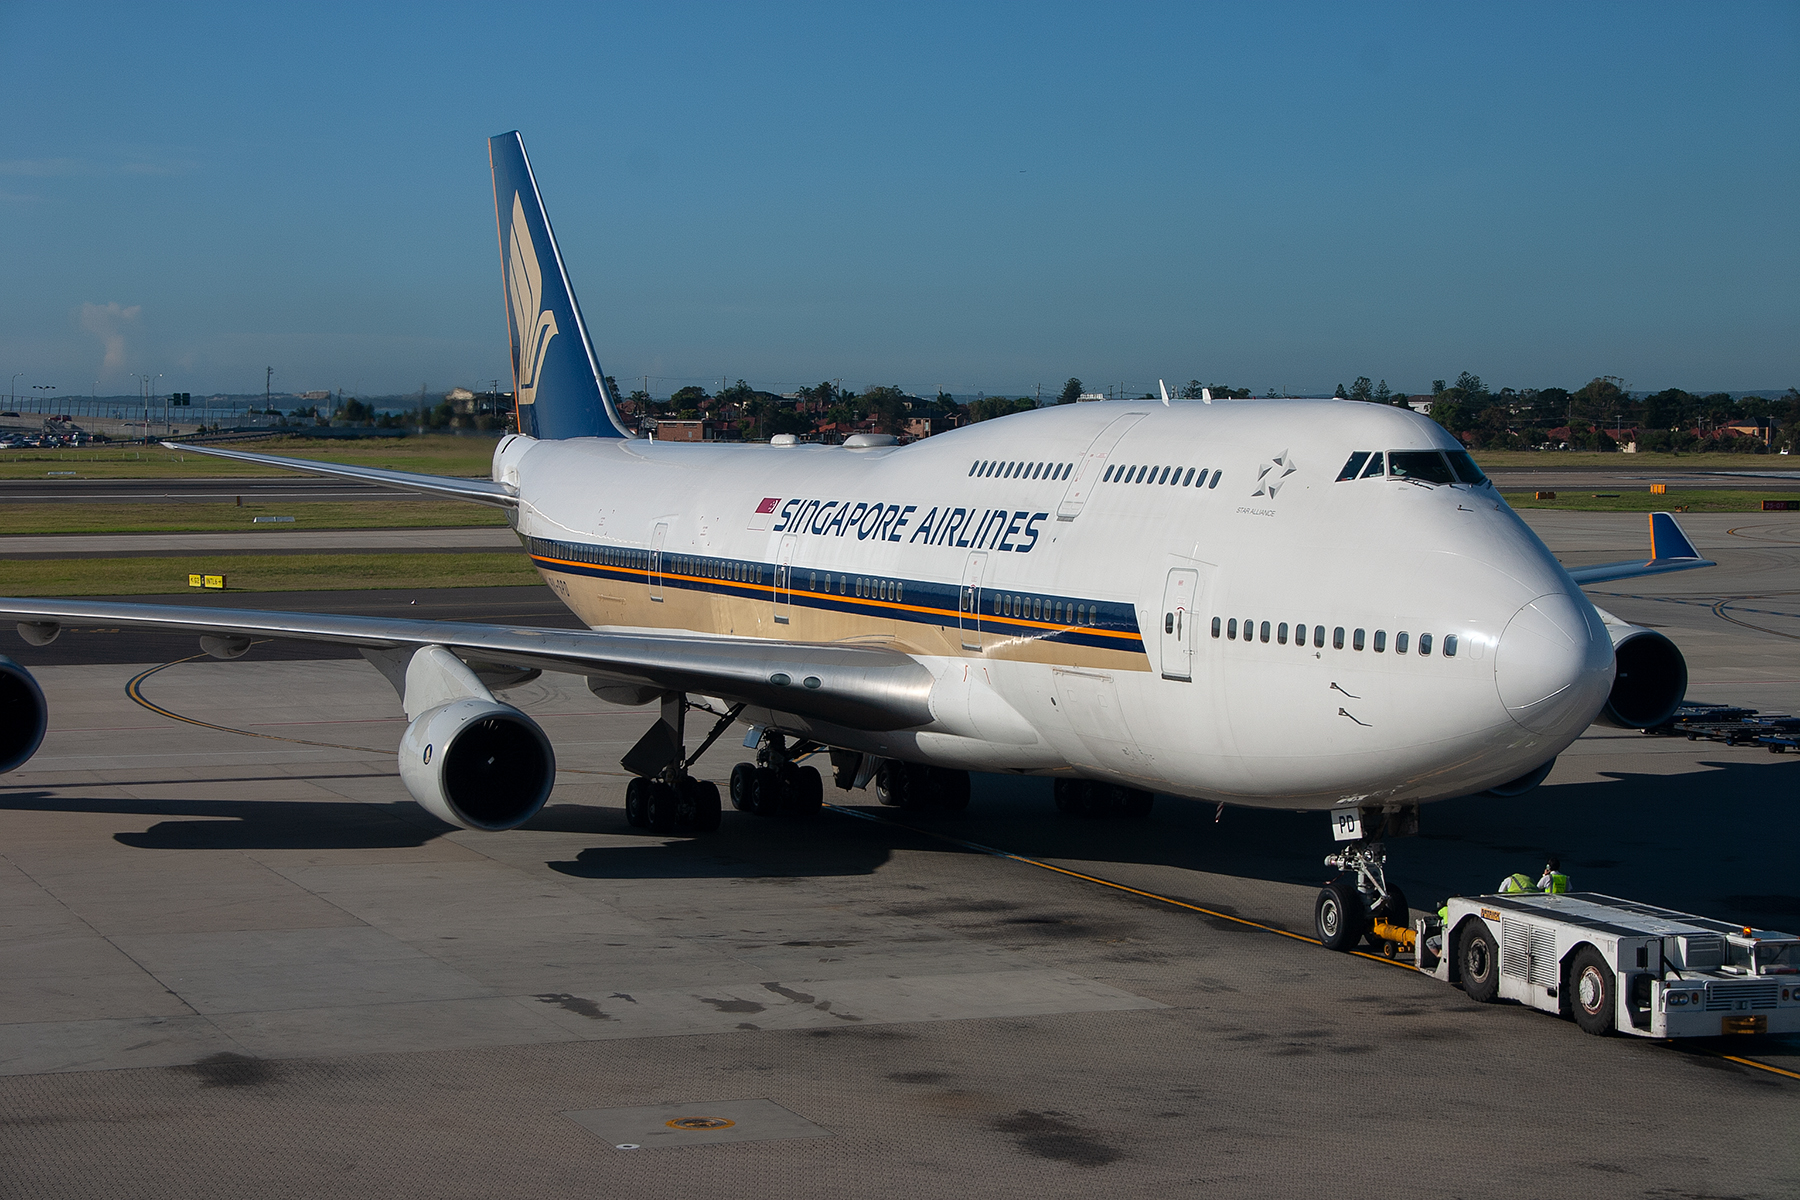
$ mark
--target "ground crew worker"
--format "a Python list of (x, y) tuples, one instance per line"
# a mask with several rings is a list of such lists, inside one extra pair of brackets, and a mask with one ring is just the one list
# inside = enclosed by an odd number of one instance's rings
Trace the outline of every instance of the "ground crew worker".
[(1553, 855), (1547, 861), (1544, 871), (1537, 884), (1537, 890), (1554, 894), (1567, 893), (1570, 889), (1570, 882), (1568, 876), (1560, 872), (1560, 860)]
[(1511, 893), (1534, 892), (1539, 890), (1534, 884), (1530, 876), (1521, 872), (1515, 872), (1502, 880), (1497, 889), (1497, 893), (1506, 894)]

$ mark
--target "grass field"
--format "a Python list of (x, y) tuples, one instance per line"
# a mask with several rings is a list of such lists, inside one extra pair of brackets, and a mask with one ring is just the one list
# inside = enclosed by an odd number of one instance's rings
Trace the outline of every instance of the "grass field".
[(1643, 452), (1634, 454), (1563, 451), (1476, 451), (1473, 456), (1484, 469), (1495, 470), (1527, 469), (1546, 470), (1591, 469), (1615, 470), (1633, 473), (1653, 473), (1659, 470), (1696, 470), (1793, 471), (1800, 482), (1800, 458), (1775, 454), (1676, 454)]
[[(505, 526), (505, 511), (490, 506), (452, 501), (369, 501), (347, 502), (228, 503), (30, 503), (0, 507), (0, 535), (55, 535), (112, 533), (255, 532), (278, 538), (282, 532), (382, 528), (428, 528)], [(255, 516), (294, 516), (293, 524), (252, 524)]]
[(1514, 509), (1558, 509), (1568, 511), (1625, 512), (1675, 511), (1683, 507), (1692, 512), (1760, 512), (1762, 499), (1800, 501), (1800, 490), (1784, 492), (1760, 492), (1721, 490), (1672, 490), (1662, 495), (1651, 495), (1644, 487), (1631, 490), (1621, 489), (1617, 495), (1596, 495), (1590, 490), (1558, 490), (1556, 500), (1538, 500), (1531, 491), (1503, 492), (1505, 499)]
[(231, 591), (259, 592), (509, 586), (536, 583), (541, 579), (524, 553), (485, 553), (361, 554), (190, 556), (159, 558), (91, 558), (0, 562), (0, 596), (37, 597), (165, 594), (186, 589), (189, 573), (224, 572)]
[[(408, 437), (329, 440), (283, 437), (227, 444), (227, 448), (257, 453), (450, 476), (488, 477), (497, 438), (417, 435)], [(151, 447), (0, 451), (0, 479), (43, 478), (51, 471), (75, 471), (78, 478), (154, 478), (266, 476), (287, 474), (278, 470), (189, 452)]]

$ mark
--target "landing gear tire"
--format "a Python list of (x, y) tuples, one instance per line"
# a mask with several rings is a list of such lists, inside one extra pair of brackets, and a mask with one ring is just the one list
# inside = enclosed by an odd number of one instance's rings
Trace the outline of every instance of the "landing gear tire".
[(678, 827), (683, 827), (695, 834), (711, 833), (719, 828), (722, 818), (721, 798), (716, 784), (710, 781), (696, 780), (688, 776), (682, 783), (683, 800), (678, 820)]
[(1361, 895), (1348, 880), (1334, 880), (1321, 889), (1315, 901), (1315, 929), (1321, 943), (1326, 949), (1343, 952), (1353, 949), (1362, 937), (1365, 927), (1366, 918)]
[(799, 817), (814, 817), (821, 811), (823, 803), (823, 780), (817, 769), (789, 764), (780, 772), (781, 810), (788, 814)]
[(1597, 950), (1590, 946), (1584, 946), (1574, 955), (1570, 965), (1567, 983), (1568, 1006), (1574, 1021), (1584, 1032), (1598, 1036), (1605, 1036), (1613, 1032), (1615, 1027), (1615, 976)]
[(947, 812), (960, 812), (966, 810), (970, 802), (971, 782), (968, 771), (934, 767), (930, 769), (930, 789), (933, 805)]
[(648, 818), (649, 789), (652, 785), (650, 781), (641, 777), (634, 777), (628, 782), (625, 807), (627, 823), (630, 827), (644, 829), (649, 827)]
[(1468, 923), (1459, 935), (1457, 949), (1457, 965), (1465, 993), (1473, 1000), (1483, 1003), (1492, 1003), (1498, 998), (1499, 984), (1499, 957), (1498, 948), (1491, 932), (1483, 921), (1477, 919)]
[(883, 763), (877, 771), (875, 782), (877, 803), (887, 807), (906, 808), (911, 806), (915, 773), (912, 764), (890, 760)]
[(1089, 818), (1123, 817), (1129, 819), (1142, 819), (1148, 817), (1153, 809), (1154, 794), (1143, 790), (1077, 779), (1058, 779), (1053, 782), (1053, 796), (1058, 811), (1067, 815)]
[(754, 794), (756, 767), (749, 763), (739, 763), (734, 766), (729, 779), (729, 793), (731, 805), (735, 810), (754, 813)]
[(667, 784), (659, 782), (649, 782), (648, 801), (646, 808), (646, 827), (653, 833), (666, 836), (676, 833), (679, 822), (681, 802), (676, 789)]

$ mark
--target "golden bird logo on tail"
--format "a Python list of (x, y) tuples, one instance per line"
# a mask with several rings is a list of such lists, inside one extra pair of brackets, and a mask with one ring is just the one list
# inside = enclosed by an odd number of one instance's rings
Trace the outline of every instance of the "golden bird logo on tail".
[(540, 307), (542, 284), (541, 270), (519, 195), (515, 191), (508, 259), (509, 287), (517, 344), (516, 382), (519, 405), (533, 404), (546, 349), (558, 332), (554, 313)]

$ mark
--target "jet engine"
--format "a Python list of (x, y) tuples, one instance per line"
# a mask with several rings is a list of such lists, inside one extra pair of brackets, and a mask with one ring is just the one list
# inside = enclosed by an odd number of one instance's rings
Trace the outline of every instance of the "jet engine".
[(1614, 684), (1596, 722), (1629, 729), (1649, 729), (1668, 721), (1685, 697), (1688, 675), (1684, 657), (1671, 640), (1654, 630), (1615, 621), (1605, 621), (1613, 641), (1616, 669)]
[(396, 684), (410, 721), (398, 751), (400, 777), (411, 796), (436, 817), (467, 829), (494, 832), (517, 828), (543, 808), (555, 781), (554, 753), (542, 729), (518, 708), (497, 701), (472, 669), (442, 646), (433, 645), (402, 656), (364, 652)]
[(468, 698), (445, 703), (422, 714), (408, 726), (399, 751), (400, 776), (409, 793), (422, 806), (442, 820), (468, 829), (492, 832), (517, 828), (536, 814), (546, 802), (555, 779), (554, 752), (540, 727), (520, 710), (491, 699)]
[(0, 774), (12, 771), (30, 759), (40, 746), (47, 727), (47, 705), (41, 689), (30, 673), (8, 658), (0, 657)]

